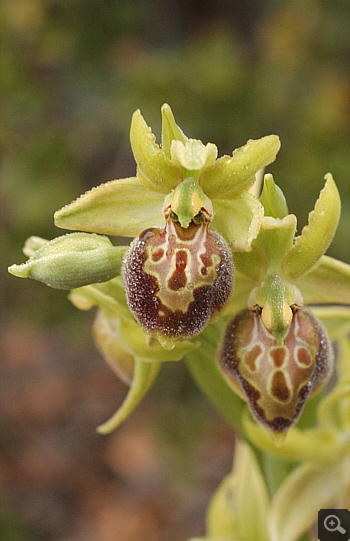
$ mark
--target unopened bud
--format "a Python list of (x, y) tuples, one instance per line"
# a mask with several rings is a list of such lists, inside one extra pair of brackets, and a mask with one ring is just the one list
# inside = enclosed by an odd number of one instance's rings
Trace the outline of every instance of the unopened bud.
[(44, 283), (49, 286), (58, 289), (74, 289), (86, 285), (110, 280), (120, 273), (122, 258), (128, 247), (121, 246), (115, 247), (107, 237), (94, 234), (82, 233), (73, 233), (56, 238), (37, 249), (26, 263), (19, 265), (13, 265), (8, 269), (10, 273), (18, 277), (29, 277)]

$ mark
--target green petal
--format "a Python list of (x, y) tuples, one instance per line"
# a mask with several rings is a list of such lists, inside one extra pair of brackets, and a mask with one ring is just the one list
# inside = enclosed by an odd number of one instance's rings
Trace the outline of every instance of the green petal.
[(73, 233), (56, 238), (37, 249), (26, 263), (19, 265), (13, 265), (8, 269), (11, 274), (20, 277), (29, 277), (44, 283), (51, 287), (59, 289), (72, 289), (90, 284), (109, 280), (120, 274), (122, 259), (128, 249), (124, 246), (113, 246), (108, 238), (94, 234), (78, 233)]
[(325, 187), (323, 188), (317, 201), (314, 209), (309, 215), (309, 220), (308, 225), (304, 227), (301, 234), (296, 240), (294, 245), (286, 254), (282, 262), (282, 267), (287, 278), (292, 281), (295, 281), (312, 268), (318, 261), (327, 249), (332, 240), (339, 221), (340, 213), (340, 199), (338, 191), (331, 174), (327, 174)]
[(216, 354), (222, 332), (223, 332), (224, 321), (220, 320), (213, 324), (208, 325), (204, 331), (200, 334), (201, 347), (190, 352), (186, 355), (185, 360), (188, 368), (193, 378), (200, 388), (209, 398), (217, 409), (223, 416), (234, 428), (238, 433), (242, 433), (241, 416), (243, 410), (247, 408), (246, 403), (238, 397), (234, 391), (229, 387), (221, 373), (216, 360)]
[(294, 427), (290, 428), (284, 440), (277, 446), (266, 429), (259, 425), (251, 419), (250, 415), (246, 414), (243, 417), (243, 424), (246, 435), (251, 443), (259, 449), (290, 460), (301, 461), (311, 461), (325, 464), (333, 462), (341, 454), (340, 441), (340, 437), (334, 429), (327, 428), (304, 430)]
[(112, 417), (106, 422), (98, 427), (97, 431), (102, 434), (108, 434), (114, 430), (131, 414), (141, 401), (153, 383), (160, 369), (161, 363), (153, 363), (145, 362), (139, 358), (135, 358), (134, 374), (130, 389), (122, 405)]
[(350, 304), (350, 265), (327, 256), (322, 256), (318, 265), (305, 275), (298, 279), (297, 285), (302, 293), (305, 303), (341, 303)]
[(229, 242), (230, 246), (233, 251), (242, 252), (250, 251), (252, 241), (257, 237), (263, 217), (263, 208), (259, 201), (250, 194), (246, 192), (231, 200), (212, 199), (215, 215), (212, 223), (212, 227), (223, 235), (225, 239)]
[(132, 177), (108, 182), (90, 190), (81, 196), (75, 201), (59, 210), (55, 214), (55, 226), (63, 228), (113, 235), (134, 237), (147, 228), (163, 224), (164, 220), (162, 209), (164, 197), (140, 184), (136, 177)]
[[(208, 519), (208, 532), (210, 536), (230, 535), (234, 539), (243, 539), (247, 541), (269, 541), (267, 530), (267, 518), (269, 501), (266, 486), (256, 458), (249, 445), (237, 440), (235, 450), (234, 465), (232, 473), (227, 476), (215, 494), (209, 508)], [(255, 493), (252, 498), (252, 489)]]
[(133, 114), (130, 135), (131, 144), (134, 156), (139, 170), (141, 174), (141, 180), (147, 184), (147, 186), (160, 193), (167, 194), (179, 184), (183, 180), (181, 170), (177, 165), (173, 164), (166, 154), (155, 142), (155, 137), (150, 129), (145, 122), (139, 109)]
[(271, 174), (267, 174), (264, 178), (264, 185), (262, 193), (260, 197), (260, 201), (264, 207), (264, 211), (265, 216), (270, 216), (274, 218), (282, 219), (288, 215), (288, 209), (287, 205), (286, 200), (282, 191), (274, 182), (273, 178)]
[(279, 138), (275, 135), (271, 135), (257, 140), (249, 140), (246, 145), (237, 149), (233, 152), (232, 157), (228, 156), (224, 156), (216, 161), (214, 165), (203, 170), (200, 177), (200, 183), (207, 196), (213, 199), (219, 194), (221, 199), (231, 199), (235, 197), (251, 187), (255, 180), (255, 175), (258, 170), (274, 161), (280, 146)]
[(188, 139), (187, 137), (176, 123), (171, 109), (168, 104), (163, 104), (161, 109), (162, 117), (162, 148), (169, 159), (171, 156), (171, 144), (173, 140), (180, 141), (185, 144)]
[(271, 541), (297, 541), (302, 534), (307, 531), (315, 521), (320, 508), (326, 509), (346, 488), (350, 481), (350, 466), (349, 457), (326, 468), (311, 464), (303, 464), (290, 475), (277, 493), (273, 501), (269, 518), (269, 531)]

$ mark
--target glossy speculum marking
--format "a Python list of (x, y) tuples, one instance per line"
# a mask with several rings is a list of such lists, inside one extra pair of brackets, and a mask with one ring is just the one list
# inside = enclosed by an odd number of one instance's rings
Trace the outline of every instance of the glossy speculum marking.
[(183, 228), (170, 208), (164, 210), (166, 223), (164, 228), (155, 228), (147, 229), (133, 241), (123, 263), (122, 274), (129, 306), (132, 313), (144, 330), (151, 335), (161, 340), (187, 339), (201, 332), (213, 314), (223, 307), (231, 294), (233, 279), (233, 264), (231, 252), (225, 240), (217, 233), (208, 228), (210, 219), (204, 209), (192, 220), (187, 228)]
[(259, 310), (253, 311), (247, 309), (238, 313), (227, 325), (219, 351), (218, 362), (232, 386), (245, 397), (255, 418), (274, 432), (283, 432), (296, 422), (311, 392), (321, 385), (329, 377), (333, 360), (333, 351), (324, 327), (311, 313), (303, 309), (295, 310), (291, 324), (287, 332), (282, 346), (278, 346), (274, 337), (263, 324)]

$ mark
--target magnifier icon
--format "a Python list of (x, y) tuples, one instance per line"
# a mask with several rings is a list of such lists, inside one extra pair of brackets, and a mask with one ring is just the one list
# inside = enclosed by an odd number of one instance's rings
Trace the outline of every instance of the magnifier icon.
[(324, 525), (327, 530), (331, 532), (338, 531), (342, 534), (346, 534), (346, 531), (341, 525), (339, 517), (335, 515), (329, 515), (325, 518), (324, 523)]

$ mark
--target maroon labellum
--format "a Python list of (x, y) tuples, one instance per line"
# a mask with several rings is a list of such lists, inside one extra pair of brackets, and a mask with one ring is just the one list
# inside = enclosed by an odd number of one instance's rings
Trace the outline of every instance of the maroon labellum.
[(263, 324), (259, 310), (253, 311), (247, 309), (238, 313), (227, 325), (220, 348), (218, 360), (220, 366), (232, 387), (246, 399), (256, 420), (274, 432), (283, 432), (292, 426), (299, 417), (309, 395), (323, 384), (330, 376), (333, 365), (333, 350), (326, 331), (320, 321), (308, 311), (303, 309), (296, 309), (282, 346), (278, 345), (273, 335)]
[(196, 216), (187, 228), (183, 228), (171, 212), (167, 217), (164, 229), (156, 228), (147, 229), (133, 241), (123, 263), (122, 274), (129, 307), (134, 316), (145, 331), (170, 347), (174, 345), (174, 341), (191, 338), (201, 332), (213, 314), (223, 307), (231, 294), (233, 279), (233, 262), (231, 252), (225, 240), (217, 232), (209, 230), (208, 223), (204, 217)]

